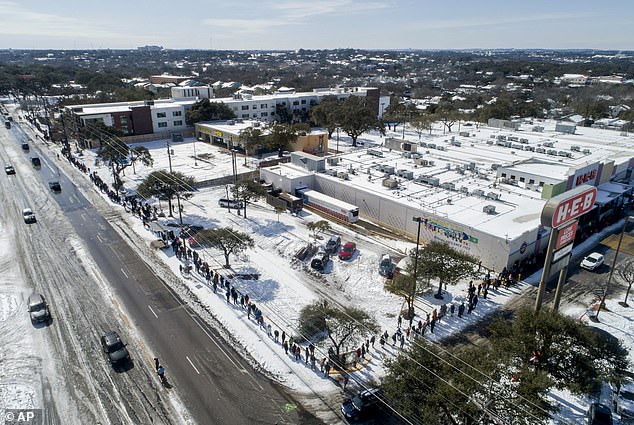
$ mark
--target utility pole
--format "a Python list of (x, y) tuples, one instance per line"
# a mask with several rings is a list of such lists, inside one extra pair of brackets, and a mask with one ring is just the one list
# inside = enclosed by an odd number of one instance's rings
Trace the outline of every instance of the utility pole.
[[(413, 217), (413, 221), (418, 222), (417, 229), (417, 233), (416, 248), (414, 264), (413, 280), (414, 290), (413, 292), (414, 294), (417, 282), (417, 267), (419, 250), (420, 234), (420, 228), (422, 220), (422, 217)], [(412, 300), (412, 306), (410, 309), (408, 305), (408, 318), (410, 321), (413, 316), (413, 298)]]
[[(180, 184), (179, 184), (176, 191), (177, 205), (178, 206), (179, 218), (181, 232), (181, 234), (183, 229), (182, 210), (180, 200), (179, 190), (180, 188)], [(169, 139), (166, 144), (167, 146), (168, 161), (169, 163), (170, 174), (173, 174), (172, 168), (170, 144)]]

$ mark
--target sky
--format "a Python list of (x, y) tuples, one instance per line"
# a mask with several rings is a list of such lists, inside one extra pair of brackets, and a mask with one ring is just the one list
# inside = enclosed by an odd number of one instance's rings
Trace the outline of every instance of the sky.
[(181, 3), (173, 1), (111, 0), (106, 2), (67, 0), (0, 0), (0, 48), (31, 49), (93, 49), (101, 48), (128, 49), (149, 44), (175, 49), (186, 48), (228, 50), (250, 49), (275, 50), (353, 48), (372, 49), (434, 49), (521, 48), (634, 50), (634, 25), (629, 21), (634, 14), (634, 0), (615, 0), (604, 3), (588, 0), (345, 0), (193, 0)]

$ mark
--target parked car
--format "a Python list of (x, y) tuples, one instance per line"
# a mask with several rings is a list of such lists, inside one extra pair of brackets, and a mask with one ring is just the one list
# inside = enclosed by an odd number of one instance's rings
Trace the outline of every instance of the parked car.
[(349, 260), (352, 256), (354, 253), (356, 249), (356, 244), (353, 242), (346, 242), (338, 254), (340, 260)]
[(22, 143), (21, 146), (22, 149), (26, 151), (29, 151), (30, 149), (28, 143)]
[(31, 157), (31, 162), (34, 167), (39, 167), (41, 166), (41, 162), (39, 158), (40, 157)]
[(379, 274), (386, 277), (392, 279), (395, 267), (395, 266), (389, 254), (384, 254), (381, 258), (381, 260), (379, 266)]
[(328, 253), (320, 250), (312, 260), (311, 263), (311, 268), (312, 268), (319, 271), (323, 271), (326, 267), (330, 258)]
[(350, 421), (360, 420), (361, 419), (370, 417), (377, 411), (380, 406), (380, 402), (381, 388), (370, 388), (359, 393), (352, 398), (345, 400), (341, 406), (341, 410), (345, 418)]
[(600, 403), (592, 403), (587, 413), (587, 425), (612, 425), (613, 421), (612, 417), (612, 413), (609, 407), (604, 405)]
[(602, 254), (594, 252), (587, 256), (583, 259), (580, 265), (583, 268), (588, 270), (593, 271), (599, 268), (604, 262), (604, 257)]
[(333, 254), (337, 252), (341, 243), (341, 237), (337, 235), (332, 235), (325, 245), (326, 252), (329, 254)]
[(15, 175), (16, 173), (16, 172), (13, 166), (9, 165), (5, 167), (5, 171), (7, 175)]
[(621, 419), (634, 419), (634, 381), (628, 380), (623, 382), (618, 390), (613, 393), (613, 399), (615, 411), (621, 416)]
[(60, 183), (57, 181), (52, 181), (47, 184), (49, 184), (49, 188), (54, 192), (61, 192), (62, 189)]
[(107, 354), (110, 363), (114, 365), (124, 363), (130, 360), (129, 352), (123, 343), (116, 331), (110, 331), (101, 336), (101, 343), (103, 351)]
[(22, 212), (25, 223), (29, 224), (30, 223), (34, 223), (36, 222), (36, 218), (33, 212), (30, 208), (24, 208)]
[(31, 322), (34, 323), (48, 322), (51, 318), (51, 317), (48, 305), (43, 295), (37, 293), (29, 296), (27, 303), (30, 316)]

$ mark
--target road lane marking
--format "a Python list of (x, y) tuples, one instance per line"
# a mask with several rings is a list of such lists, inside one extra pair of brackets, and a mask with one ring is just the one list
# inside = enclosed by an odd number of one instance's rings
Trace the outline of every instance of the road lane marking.
[(103, 241), (99, 235), (98, 233), (96, 236), (96, 238), (100, 241), (98, 242), (103, 243)]
[(153, 310), (151, 306), (148, 305), (148, 307), (155, 317), (156, 318), (158, 319), (158, 317), (154, 310)]
[(126, 273), (122, 267), (121, 269), (120, 269), (122, 273), (123, 273), (125, 277), (129, 279), (129, 277)]
[(196, 372), (196, 373), (200, 375), (200, 372), (199, 371), (194, 365), (188, 356), (186, 356), (186, 358), (192, 367)]

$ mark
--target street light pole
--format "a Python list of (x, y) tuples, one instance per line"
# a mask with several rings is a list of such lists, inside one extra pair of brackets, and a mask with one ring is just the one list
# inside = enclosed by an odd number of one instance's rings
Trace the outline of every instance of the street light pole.
[[(178, 208), (179, 216), (179, 220), (181, 232), (181, 234), (183, 229), (182, 210), (179, 192), (180, 188), (180, 184), (179, 184), (176, 191), (177, 204)], [(168, 161), (169, 163), (170, 174), (173, 174), (172, 167), (170, 146), (169, 139), (166, 144), (167, 146)]]
[(339, 152), (338, 148), (339, 144), (339, 128), (337, 125), (336, 131), (337, 135), (336, 151), (337, 155)]
[(624, 223), (621, 231), (617, 248), (612, 264), (606, 287), (603, 293), (596, 315), (594, 316), (594, 320), (598, 322), (598, 317), (603, 305), (604, 305), (611, 282), (619, 253), (623, 238), (628, 222), (634, 220), (634, 216), (627, 216)]
[[(414, 292), (416, 287), (417, 279), (417, 267), (419, 250), (420, 236), (420, 228), (422, 220), (422, 217), (413, 217), (412, 220), (418, 223), (417, 228), (416, 250), (415, 254), (414, 265), (414, 271), (413, 278)], [(408, 306), (408, 319), (413, 318), (413, 305), (412, 306)], [(413, 301), (412, 299), (412, 305)]]

